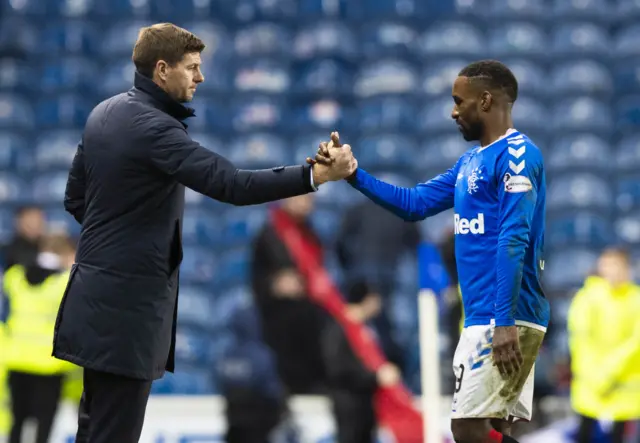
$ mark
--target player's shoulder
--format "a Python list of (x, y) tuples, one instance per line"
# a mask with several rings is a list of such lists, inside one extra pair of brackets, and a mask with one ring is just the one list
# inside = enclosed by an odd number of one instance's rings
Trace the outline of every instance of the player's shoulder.
[(515, 161), (527, 159), (527, 162), (543, 165), (543, 156), (542, 152), (535, 142), (524, 133), (517, 132), (510, 135), (501, 140), (502, 148), (499, 154), (499, 159)]

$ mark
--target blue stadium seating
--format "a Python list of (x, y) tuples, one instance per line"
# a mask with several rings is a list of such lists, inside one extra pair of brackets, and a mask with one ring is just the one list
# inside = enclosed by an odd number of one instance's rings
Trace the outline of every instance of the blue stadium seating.
[[(593, 267), (598, 249), (614, 242), (630, 243), (640, 255), (640, 79), (640, 2), (634, 0), (123, 0), (0, 0), (0, 239), (6, 239), (11, 229), (14, 206), (28, 201), (43, 204), (49, 223), (78, 235), (80, 227), (61, 205), (70, 165), (88, 113), (98, 101), (131, 88), (134, 70), (130, 55), (141, 26), (169, 20), (197, 33), (208, 47), (202, 55), (205, 79), (191, 104), (197, 115), (187, 120), (189, 134), (202, 145), (244, 168), (263, 168), (303, 162), (333, 130), (340, 130), (343, 142), (351, 144), (362, 167), (389, 181), (410, 187), (448, 169), (470, 145), (463, 140), (452, 121), (451, 85), (461, 68), (475, 59), (497, 58), (509, 64), (519, 81), (519, 97), (514, 106), (514, 126), (529, 135), (545, 154), (548, 187), (547, 260), (544, 285), (554, 292), (576, 287)], [(231, 330), (211, 341), (204, 331), (228, 328), (231, 316), (246, 302), (251, 242), (269, 214), (263, 206), (237, 209), (187, 190), (184, 235), (178, 372), (154, 383), (154, 393), (209, 393), (220, 389), (212, 375), (214, 357), (225, 353), (236, 338)], [(328, 247), (327, 267), (340, 279), (330, 251), (345, 208), (365, 198), (344, 182), (324, 184), (314, 196), (316, 208), (312, 223)], [(451, 210), (419, 224), (425, 238), (436, 242), (453, 225)], [(401, 301), (399, 320), (410, 329), (409, 312)], [(248, 355), (261, 355), (262, 351), (247, 346)], [(408, 285), (412, 277), (409, 272), (398, 278)]]

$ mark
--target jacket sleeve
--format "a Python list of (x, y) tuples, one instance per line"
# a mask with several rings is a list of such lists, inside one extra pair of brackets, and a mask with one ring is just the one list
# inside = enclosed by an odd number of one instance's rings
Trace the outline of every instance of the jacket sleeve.
[(311, 168), (307, 166), (282, 166), (264, 170), (244, 170), (236, 168), (229, 160), (205, 148), (191, 139), (183, 128), (175, 125), (154, 125), (149, 131), (150, 139), (150, 161), (155, 168), (187, 187), (211, 198), (238, 206), (259, 204), (313, 192)]
[(419, 184), (412, 188), (408, 188), (391, 185), (375, 178), (362, 169), (358, 169), (353, 178), (348, 181), (352, 186), (373, 201), (406, 221), (419, 221), (453, 207), (456, 182), (459, 162), (455, 166), (444, 173), (424, 183)]
[(80, 224), (82, 224), (85, 211), (85, 191), (86, 187), (84, 157), (84, 149), (82, 141), (78, 145), (76, 153), (73, 159), (66, 186), (64, 201), (65, 210), (71, 214)]
[(529, 240), (533, 216), (536, 208), (538, 188), (543, 173), (541, 156), (531, 148), (528, 152), (525, 145), (516, 151), (510, 148), (498, 160), (496, 168), (496, 174), (498, 181), (498, 189), (499, 211), (498, 215), (497, 276), (495, 326), (513, 326), (515, 322), (514, 315), (522, 283), (525, 253)]

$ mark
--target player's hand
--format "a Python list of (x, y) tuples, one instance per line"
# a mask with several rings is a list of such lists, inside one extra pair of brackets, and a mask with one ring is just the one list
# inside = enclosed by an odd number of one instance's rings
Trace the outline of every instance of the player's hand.
[(495, 327), (493, 338), (493, 362), (503, 377), (509, 377), (518, 373), (524, 362), (519, 344), (518, 332), (516, 326), (508, 326), (506, 327)]
[(324, 142), (320, 143), (318, 150), (314, 159), (308, 157), (306, 160), (307, 163), (311, 165), (318, 163), (327, 165), (331, 164), (333, 160), (330, 154), (330, 147), (340, 148), (343, 146), (340, 141), (338, 132), (332, 132), (330, 138), (330, 142)]
[[(345, 145), (335, 146), (336, 140), (339, 144), (339, 139), (337, 133), (333, 133), (331, 141), (326, 146), (322, 144), (316, 157), (320, 161), (316, 161), (313, 165), (313, 176), (314, 182), (318, 185), (328, 181), (335, 181), (344, 179), (354, 174), (358, 166), (357, 160), (353, 156), (350, 145)], [(331, 160), (327, 162), (326, 158)]]

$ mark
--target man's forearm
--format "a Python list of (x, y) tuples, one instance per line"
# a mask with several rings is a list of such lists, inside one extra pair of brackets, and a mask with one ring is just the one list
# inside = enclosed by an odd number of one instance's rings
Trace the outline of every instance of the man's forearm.
[(238, 206), (260, 204), (305, 194), (314, 191), (313, 177), (309, 166), (290, 166), (261, 170), (238, 170), (233, 178), (233, 184), (227, 188), (223, 201)]

